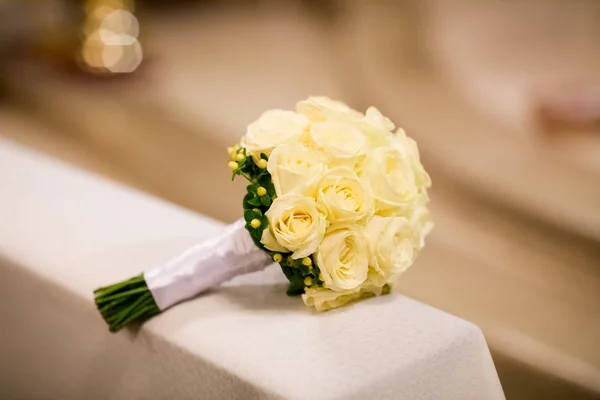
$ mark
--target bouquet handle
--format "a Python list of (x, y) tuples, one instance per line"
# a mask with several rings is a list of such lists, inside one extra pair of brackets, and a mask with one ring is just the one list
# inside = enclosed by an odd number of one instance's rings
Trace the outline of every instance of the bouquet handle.
[(211, 288), (219, 285), (238, 275), (262, 270), (273, 262), (267, 252), (257, 248), (245, 227), (245, 221), (241, 219), (226, 227), (222, 233), (215, 237), (190, 248), (177, 257), (160, 266), (149, 270), (142, 274), (119, 283), (98, 289), (94, 292), (96, 305), (113, 333), (134, 322), (145, 320), (180, 302), (193, 297)]
[(173, 305), (223, 283), (239, 275), (261, 270), (273, 262), (267, 253), (256, 247), (245, 227), (245, 221), (241, 219), (226, 227), (221, 234), (209, 240), (192, 247), (177, 257), (158, 267), (144, 273), (145, 280), (159, 308), (163, 311)]

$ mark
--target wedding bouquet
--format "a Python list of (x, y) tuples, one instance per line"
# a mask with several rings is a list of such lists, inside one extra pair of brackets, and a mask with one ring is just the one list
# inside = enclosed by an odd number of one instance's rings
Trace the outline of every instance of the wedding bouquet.
[(249, 181), (243, 202), (243, 218), (226, 228), (219, 236), (193, 247), (167, 263), (128, 280), (95, 291), (95, 302), (113, 333), (135, 321), (147, 319), (171, 306), (241, 274), (260, 270), (274, 262), (278, 263), (289, 282), (288, 295), (301, 295), (305, 304), (323, 312), (362, 298), (387, 294), (396, 280), (413, 262), (424, 245), (424, 239), (431, 228), (427, 190), (432, 184), (420, 161), (417, 145), (402, 129), (395, 130), (395, 125), (372, 106), (363, 114), (349, 108), (346, 104), (323, 97), (312, 97), (297, 104), (296, 111), (270, 110), (248, 126), (246, 134), (236, 146), (229, 148), (231, 177), (241, 176)]

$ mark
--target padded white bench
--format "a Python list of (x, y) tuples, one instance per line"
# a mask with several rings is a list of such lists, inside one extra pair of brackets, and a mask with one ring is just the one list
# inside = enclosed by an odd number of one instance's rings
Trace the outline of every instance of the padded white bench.
[(317, 314), (306, 309), (299, 298), (288, 298), (285, 293), (285, 278), (275, 265), (259, 273), (236, 278), (224, 286), (171, 309), (139, 327), (111, 335), (93, 304), (92, 289), (129, 277), (166, 260), (193, 244), (217, 233), (223, 224), (28, 150), (0, 138), (0, 399), (270, 399), (274, 398), (295, 399), (505, 399), (482, 332), (475, 325), (397, 294), (369, 300), (332, 312)]

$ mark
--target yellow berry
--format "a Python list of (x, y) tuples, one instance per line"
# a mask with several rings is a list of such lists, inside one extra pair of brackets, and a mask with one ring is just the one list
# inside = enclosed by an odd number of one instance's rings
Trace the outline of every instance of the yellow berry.
[(273, 261), (277, 263), (280, 263), (281, 262), (283, 258), (281, 254), (277, 253), (273, 256)]
[(235, 144), (234, 147), (234, 151), (237, 152), (239, 151), (241, 147), (239, 143), (237, 144)]
[(312, 278), (310, 277), (306, 277), (304, 280), (304, 284), (307, 286), (311, 286), (312, 284)]
[(261, 225), (261, 224), (260, 220), (256, 219), (252, 219), (250, 224), (252, 227), (252, 228), (256, 229), (260, 227)]
[(235, 152), (235, 151), (233, 147), (227, 147), (227, 151), (230, 156), (232, 156)]
[(257, 189), (257, 195), (259, 196), (263, 196), (267, 194), (267, 190), (263, 187), (262, 186)]
[(324, 281), (322, 273), (319, 273), (319, 277), (317, 278), (321, 281)]
[(295, 260), (290, 256), (288, 256), (287, 259), (288, 264), (293, 265)]
[(239, 161), (241, 161), (245, 159), (245, 157), (242, 153), (238, 153), (236, 156), (236, 159)]
[(229, 161), (228, 166), (231, 170), (237, 170), (239, 166), (237, 162), (233, 161)]
[(268, 164), (267, 160), (261, 159), (257, 162), (257, 166), (262, 169), (266, 169)]
[(302, 263), (304, 266), (308, 266), (312, 265), (312, 259), (311, 261), (310, 257), (306, 257), (302, 259)]

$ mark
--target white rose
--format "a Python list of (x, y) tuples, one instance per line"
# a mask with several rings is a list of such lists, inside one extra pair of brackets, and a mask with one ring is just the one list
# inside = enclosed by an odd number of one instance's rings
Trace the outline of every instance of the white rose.
[(317, 203), (320, 209), (324, 210), (328, 220), (333, 226), (354, 223), (365, 222), (373, 215), (374, 209), (373, 198), (369, 184), (365, 180), (360, 180), (356, 174), (348, 168), (341, 167), (330, 170), (323, 175), (317, 187)]
[(271, 175), (272, 181), (278, 197), (282, 196), (289, 193), (297, 193), (311, 195), (314, 191), (317, 183), (327, 168), (327, 164), (328, 157), (321, 153), (313, 149), (308, 148), (299, 143), (292, 143), (278, 146), (273, 150), (269, 158), (267, 169)]
[(376, 128), (386, 131), (391, 132), (395, 127), (394, 123), (389, 119), (381, 114), (381, 113), (377, 108), (373, 107), (368, 107), (367, 111), (363, 120), (371, 125)]
[(246, 149), (248, 155), (252, 155), (256, 159), (260, 159), (260, 154), (263, 153), (268, 156), (275, 147), (281, 144), (299, 140), (308, 128), (309, 120), (304, 116), (291, 111), (275, 110), (269, 110), (262, 114), (260, 118), (255, 121), (248, 126), (246, 136), (242, 139), (241, 143)]
[(384, 217), (374, 216), (366, 227), (365, 232), (369, 245), (370, 255), (370, 266), (388, 283), (395, 281), (398, 276), (412, 265), (419, 251), (420, 237), (420, 231), (416, 230), (409, 220), (403, 217)]
[(349, 290), (338, 292), (324, 288), (306, 288), (302, 297), (305, 304), (310, 307), (315, 307), (317, 311), (321, 312), (344, 306), (351, 302), (364, 298), (373, 296), (378, 294), (370, 290), (365, 290), (361, 289), (355, 290)]
[(427, 208), (424, 203), (417, 205), (410, 218), (410, 222), (417, 233), (418, 231), (419, 241), (418, 246), (421, 250), (424, 246), (426, 237), (430, 232), (433, 228), (433, 223), (431, 220), (431, 214)]
[(395, 148), (404, 154), (408, 161), (413, 171), (415, 178), (415, 183), (421, 192), (424, 192), (427, 188), (431, 187), (431, 180), (424, 168), (420, 160), (420, 156), (417, 143), (412, 138), (408, 137), (403, 129), (398, 129), (391, 144)]
[(330, 119), (342, 119), (357, 120), (363, 118), (362, 114), (350, 108), (349, 106), (342, 102), (333, 100), (327, 97), (309, 97), (308, 99), (297, 103), (296, 110), (297, 112), (306, 116), (313, 122), (318, 122)]
[(378, 283), (381, 279), (371, 276), (374, 274), (369, 273), (369, 276), (365, 282), (357, 288), (341, 291), (334, 291), (326, 288), (310, 287), (306, 288), (305, 292), (302, 296), (304, 302), (307, 306), (314, 307), (320, 312), (325, 311), (344, 306), (351, 302), (370, 297), (383, 295), (389, 293), (391, 287), (385, 287), (385, 282)]
[(265, 214), (269, 222), (269, 226), (263, 232), (261, 241), (266, 248), (272, 251), (285, 252), (293, 252), (292, 258), (296, 259), (305, 257), (313, 254), (323, 239), (327, 226), (326, 218), (317, 210), (315, 199), (297, 194), (287, 194), (275, 199), (269, 209)]
[(367, 159), (361, 174), (362, 177), (367, 177), (372, 187), (376, 210), (375, 214), (386, 216), (405, 214), (410, 212), (410, 208), (418, 197), (419, 191), (415, 181), (415, 176), (408, 158), (397, 149), (388, 147), (381, 147), (373, 150)]
[(352, 227), (333, 231), (325, 235), (315, 254), (316, 262), (322, 274), (325, 287), (335, 291), (341, 291), (358, 288), (366, 279), (368, 272), (369, 254), (366, 240), (356, 228)]
[(351, 167), (357, 164), (364, 155), (365, 137), (355, 124), (347, 121), (330, 120), (312, 124), (311, 136), (312, 142), (317, 149), (335, 158), (331, 165), (347, 165)]
[(389, 119), (384, 116), (374, 107), (369, 107), (365, 116), (358, 124), (359, 128), (364, 135), (366, 145), (371, 149), (379, 147), (389, 147), (396, 136), (391, 132), (394, 128), (394, 124)]

